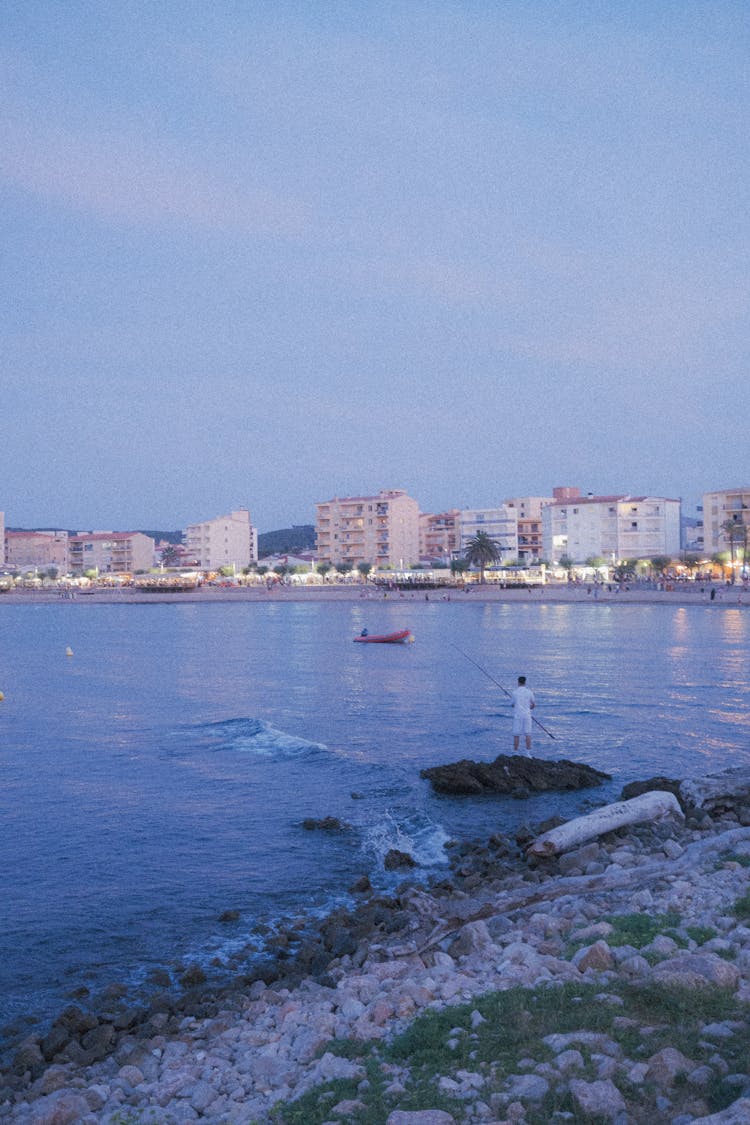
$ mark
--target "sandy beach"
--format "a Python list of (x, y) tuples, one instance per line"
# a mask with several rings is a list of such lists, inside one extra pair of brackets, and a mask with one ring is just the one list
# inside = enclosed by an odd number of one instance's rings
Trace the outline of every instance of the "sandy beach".
[(0, 606), (36, 604), (93, 605), (167, 603), (284, 602), (358, 602), (363, 600), (414, 601), (473, 603), (612, 605), (705, 605), (711, 607), (750, 606), (750, 590), (742, 586), (677, 583), (670, 589), (659, 589), (645, 585), (598, 587), (578, 583), (517, 588), (506, 588), (490, 584), (456, 588), (417, 590), (383, 590), (372, 585), (332, 584), (309, 586), (291, 585), (225, 587), (204, 585), (192, 591), (171, 592), (167, 590), (152, 592), (130, 587), (69, 592), (52, 589), (18, 589), (0, 593)]

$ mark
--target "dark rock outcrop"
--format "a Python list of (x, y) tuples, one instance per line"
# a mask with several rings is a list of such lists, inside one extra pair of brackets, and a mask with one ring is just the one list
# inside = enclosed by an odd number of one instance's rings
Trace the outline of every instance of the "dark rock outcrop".
[(412, 868), (417, 866), (416, 862), (410, 854), (394, 848), (395, 849), (389, 849), (384, 858), (384, 866), (385, 870), (392, 871), (401, 868)]
[(466, 760), (422, 770), (420, 775), (429, 780), (437, 792), (454, 795), (513, 794), (522, 790), (537, 792), (553, 790), (573, 790), (600, 785), (610, 779), (609, 775), (584, 764), (563, 759), (551, 761), (514, 755), (501, 755), (492, 762), (485, 763)]
[(302, 821), (302, 826), (305, 830), (310, 831), (318, 830), (332, 832), (351, 830), (351, 825), (342, 821), (338, 818), (330, 815), (320, 819), (312, 818), (307, 818)]
[(685, 812), (685, 804), (680, 795), (681, 780), (657, 776), (644, 780), (630, 782), (623, 787), (621, 794), (621, 800), (628, 800), (651, 791), (668, 791), (675, 795)]

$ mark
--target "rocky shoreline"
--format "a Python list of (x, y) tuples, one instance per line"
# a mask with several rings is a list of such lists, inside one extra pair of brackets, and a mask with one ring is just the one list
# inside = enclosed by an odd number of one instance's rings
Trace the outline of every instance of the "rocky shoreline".
[[(407, 879), (390, 895), (374, 893), (366, 879), (352, 889), (356, 905), (333, 912), (312, 933), (309, 924), (276, 935), (277, 950), (249, 977), (219, 990), (186, 975), (183, 996), (156, 995), (146, 1010), (128, 1006), (114, 989), (108, 1010), (95, 1013), (71, 1004), (44, 1035), (27, 1038), (0, 1079), (0, 1118), (21, 1125), (152, 1125), (196, 1121), (214, 1125), (351, 1123), (422, 1125), (607, 1121), (680, 1124), (750, 1122), (750, 786), (737, 774), (727, 781), (683, 786), (684, 817), (620, 829), (556, 857), (534, 858), (525, 849), (545, 824), (511, 839), (450, 844), (450, 874), (428, 886)], [(545, 1024), (539, 1015), (552, 998), (556, 1006)]]

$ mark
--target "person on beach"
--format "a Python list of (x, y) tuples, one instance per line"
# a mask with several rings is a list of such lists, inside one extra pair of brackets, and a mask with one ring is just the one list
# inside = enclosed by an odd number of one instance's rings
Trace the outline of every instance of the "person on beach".
[(518, 685), (511, 694), (513, 709), (513, 749), (516, 754), (519, 750), (521, 734), (525, 737), (525, 744), (526, 756), (530, 756), (532, 741), (532, 717), (531, 712), (535, 706), (535, 700), (533, 692), (526, 685), (526, 677), (521, 674), (518, 678)]

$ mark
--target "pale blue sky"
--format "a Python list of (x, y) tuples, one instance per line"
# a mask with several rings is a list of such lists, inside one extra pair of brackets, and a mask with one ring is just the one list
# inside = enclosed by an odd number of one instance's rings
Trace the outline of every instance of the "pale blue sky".
[(246, 504), (260, 530), (313, 521), (315, 501), (403, 486), (428, 510), (494, 504), (504, 496), (549, 493), (554, 484), (577, 484), (585, 491), (667, 494), (694, 504), (704, 490), (748, 482), (748, 76), (750, 8), (747, 3), (424, 3), (78, 2), (6, 0), (0, 9), (0, 178), (3, 261), (0, 503), (11, 526), (178, 527)]

